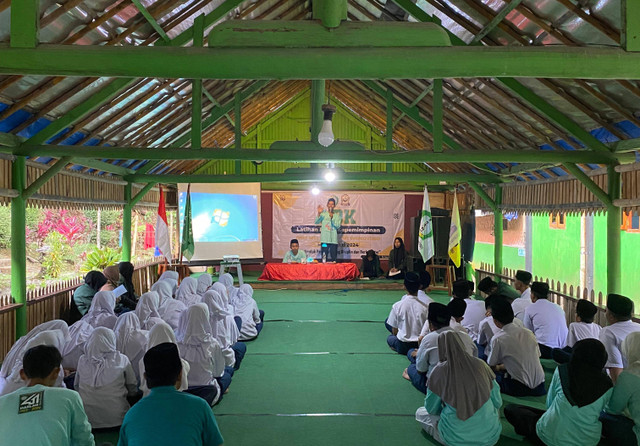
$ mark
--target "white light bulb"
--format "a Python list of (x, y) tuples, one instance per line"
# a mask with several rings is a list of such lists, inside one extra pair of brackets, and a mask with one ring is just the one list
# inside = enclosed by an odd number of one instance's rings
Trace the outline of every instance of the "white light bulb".
[(312, 186), (311, 193), (314, 195), (319, 195), (320, 193), (320, 189), (316, 186), (314, 186), (313, 188)]
[(336, 179), (336, 175), (332, 170), (328, 170), (325, 174), (324, 177), (327, 182), (332, 182)]
[(327, 147), (334, 142), (334, 135), (332, 129), (332, 121), (327, 119), (322, 122), (323, 124), (320, 132), (318, 135), (318, 141), (322, 146)]

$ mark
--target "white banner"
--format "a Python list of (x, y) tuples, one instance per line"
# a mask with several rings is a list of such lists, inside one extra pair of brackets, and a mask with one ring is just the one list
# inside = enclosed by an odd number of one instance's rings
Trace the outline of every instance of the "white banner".
[(336, 202), (335, 212), (342, 216), (342, 225), (338, 233), (339, 238), (338, 259), (358, 259), (371, 248), (380, 256), (388, 256), (395, 237), (404, 237), (404, 215), (405, 209), (404, 194), (396, 193), (368, 193), (338, 192), (334, 191), (315, 196), (308, 192), (273, 192), (273, 258), (282, 259), (288, 250), (291, 239), (299, 239), (300, 249), (305, 251), (308, 257), (319, 259), (320, 247), (320, 225), (315, 224), (319, 205), (325, 209), (329, 198), (334, 198)]

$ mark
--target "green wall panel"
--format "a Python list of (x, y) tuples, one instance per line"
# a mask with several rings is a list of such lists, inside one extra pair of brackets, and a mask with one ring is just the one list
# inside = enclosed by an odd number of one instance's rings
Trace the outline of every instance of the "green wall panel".
[[(513, 269), (524, 269), (525, 265), (525, 257), (518, 254), (519, 249), (517, 247), (505, 246), (503, 248), (503, 265), (508, 268)], [(494, 245), (487, 243), (478, 243), (475, 244), (474, 249), (473, 264), (479, 266), (481, 262), (487, 263), (493, 265), (494, 261)]]

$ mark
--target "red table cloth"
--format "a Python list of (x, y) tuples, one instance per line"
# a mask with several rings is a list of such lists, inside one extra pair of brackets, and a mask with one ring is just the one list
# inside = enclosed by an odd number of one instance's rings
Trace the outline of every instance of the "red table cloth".
[(275, 263), (268, 263), (258, 280), (286, 281), (330, 281), (353, 280), (359, 277), (360, 271), (354, 263), (327, 263), (297, 264)]

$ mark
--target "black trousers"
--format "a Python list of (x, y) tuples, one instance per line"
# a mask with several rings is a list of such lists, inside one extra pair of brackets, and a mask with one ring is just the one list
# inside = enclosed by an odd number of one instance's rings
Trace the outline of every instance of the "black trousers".
[(546, 411), (526, 406), (510, 404), (504, 408), (504, 415), (508, 422), (513, 425), (516, 433), (529, 439), (540, 445), (544, 445), (537, 435), (536, 430), (536, 424), (541, 417)]

